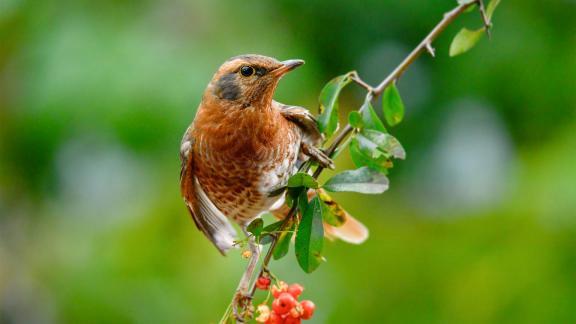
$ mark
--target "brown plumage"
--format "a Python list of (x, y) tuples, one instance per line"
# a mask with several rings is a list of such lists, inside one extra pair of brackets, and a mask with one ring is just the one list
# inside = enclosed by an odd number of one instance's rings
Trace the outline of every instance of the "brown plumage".
[[(272, 100), (277, 84), (283, 75), (304, 63), (301, 59), (281, 62), (273, 58), (257, 55), (244, 55), (231, 58), (218, 69), (206, 89), (192, 125), (185, 132), (180, 148), (181, 168), (181, 193), (196, 225), (223, 254), (232, 247), (236, 238), (236, 232), (229, 221), (237, 222), (248, 237), (249, 246), (252, 253), (246, 270), (239, 283), (236, 298), (242, 298), (249, 295), (250, 282), (259, 259), (260, 249), (254, 237), (247, 233), (246, 227), (254, 219), (265, 212), (283, 207), (284, 195), (271, 197), (270, 193), (285, 185), (290, 177), (305, 160), (311, 158), (324, 167), (334, 168), (333, 162), (316, 146), (323, 140), (314, 118), (306, 109), (282, 104)], [(346, 222), (336, 230), (326, 226), (327, 234), (354, 243), (359, 243), (367, 238), (367, 230), (362, 224), (346, 214)], [(285, 217), (285, 212), (275, 212), (276, 216)]]
[(228, 220), (233, 220), (243, 228), (261, 214), (282, 203), (282, 197), (269, 197), (270, 192), (285, 184), (290, 176), (296, 172), (297, 165), (310, 156), (326, 167), (333, 167), (332, 161), (314, 146), (322, 139), (312, 115), (304, 108), (284, 105), (271, 99), (282, 75), (305, 63), (300, 60), (279, 61), (275, 59), (258, 55), (245, 55), (232, 58), (224, 63), (215, 74), (205, 91), (193, 123), (186, 131), (181, 146), (181, 191), (187, 206), (198, 228), (224, 253), (232, 246), (236, 234)]

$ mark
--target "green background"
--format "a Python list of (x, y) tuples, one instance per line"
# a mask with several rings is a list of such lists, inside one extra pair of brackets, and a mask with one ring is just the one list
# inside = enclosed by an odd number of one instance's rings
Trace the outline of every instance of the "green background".
[[(317, 110), (317, 93), (330, 78), (355, 69), (369, 82), (377, 85), (457, 1), (376, 1), (292, 0), (270, 1), (119, 1), (54, 1), (0, 0), (0, 323), (216, 323), (229, 302), (245, 263), (237, 250), (224, 259), (194, 227), (178, 193), (179, 142), (215, 69), (227, 58), (242, 53), (259, 53), (283, 59), (302, 58), (308, 63), (282, 80), (275, 99)], [(481, 27), (476, 11), (456, 21), (435, 44), (437, 57), (422, 56), (398, 83), (407, 111), (404, 122), (391, 130), (407, 149), (407, 161), (398, 161), (390, 176), (391, 189), (383, 195), (340, 194), (336, 198), (371, 230), (370, 240), (358, 247), (340, 242), (325, 243), (326, 263), (310, 276), (299, 270), (293, 253), (271, 267), (284, 280), (305, 285), (304, 298), (315, 300), (318, 310), (311, 323), (576, 323), (576, 4), (573, 0), (531, 1), (503, 1), (494, 16), (493, 40), (484, 39), (471, 52), (455, 58), (448, 58), (449, 39), (462, 27)], [(342, 94), (341, 111), (357, 109), (364, 93), (352, 85)], [(352, 167), (345, 153), (336, 161), (340, 168)]]

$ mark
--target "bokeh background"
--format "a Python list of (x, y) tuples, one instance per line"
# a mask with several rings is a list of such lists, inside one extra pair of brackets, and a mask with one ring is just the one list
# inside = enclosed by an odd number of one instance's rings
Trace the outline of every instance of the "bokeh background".
[[(179, 138), (195, 114), (204, 87), (217, 67), (230, 56), (245, 53), (261, 53), (282, 59), (303, 58), (308, 64), (283, 79), (275, 99), (317, 110), (317, 94), (328, 79), (354, 69), (375, 85), (409, 52), (456, 1), (393, 0), (161, 1), (103, 0), (56, 1), (0, 0), (0, 323), (214, 323), (222, 316), (245, 263), (236, 251), (224, 259), (195, 228), (179, 196)], [(576, 1), (503, 1), (494, 16), (493, 40), (484, 40), (471, 52), (453, 59), (447, 56), (450, 39), (461, 26), (480, 27), (479, 15), (472, 12), (452, 25), (435, 44), (438, 58), (422, 56), (398, 83), (408, 111), (404, 122), (391, 130), (403, 143), (409, 155), (392, 170), (390, 191), (379, 196), (337, 195), (341, 203), (370, 228), (371, 238), (360, 247), (337, 242), (325, 244), (326, 263), (310, 276), (301, 272), (292, 253), (271, 269), (286, 281), (302, 283), (307, 289), (304, 296), (317, 302), (318, 310), (313, 323), (576, 323)], [(340, 102), (343, 111), (357, 108), (364, 94), (351, 85)], [(342, 169), (352, 166), (346, 154), (336, 162)]]

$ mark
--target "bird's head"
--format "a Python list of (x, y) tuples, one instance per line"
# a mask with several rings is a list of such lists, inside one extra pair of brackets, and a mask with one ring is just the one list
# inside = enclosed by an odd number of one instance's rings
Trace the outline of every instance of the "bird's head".
[(303, 60), (295, 60), (279, 61), (273, 58), (264, 56), (251, 54), (233, 57), (220, 66), (209, 85), (208, 92), (218, 100), (224, 101), (224, 103), (238, 105), (244, 108), (252, 106), (256, 107), (269, 106), (278, 82), (284, 74), (305, 63)]

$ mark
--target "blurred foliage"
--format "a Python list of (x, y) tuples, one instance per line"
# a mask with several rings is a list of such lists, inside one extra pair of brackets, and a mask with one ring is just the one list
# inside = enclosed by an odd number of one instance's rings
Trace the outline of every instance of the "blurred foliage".
[[(191, 223), (178, 193), (178, 149), (181, 135), (192, 118), (204, 88), (216, 68), (227, 58), (242, 53), (259, 53), (282, 58), (305, 58), (307, 65), (283, 79), (275, 99), (316, 109), (316, 100), (323, 83), (354, 68), (369, 82), (377, 84), (457, 1), (346, 1), (342, 0), (214, 1), (49, 1), (1, 0), (0, 5), (0, 323), (204, 323), (216, 321), (225, 309), (244, 265), (238, 251), (223, 259)], [(299, 270), (293, 255), (273, 264), (275, 273), (308, 288), (303, 294), (317, 303), (316, 323), (567, 323), (576, 321), (576, 217), (576, 29), (574, 0), (532, 1), (503, 1), (495, 13), (492, 41), (482, 40), (473, 51), (452, 59), (447, 56), (451, 38), (461, 27), (480, 28), (479, 16), (471, 14), (453, 24), (435, 44), (437, 59), (423, 56), (397, 84), (406, 108), (405, 122), (391, 130), (407, 150), (407, 160), (395, 164), (390, 190), (383, 195), (366, 197), (355, 194), (335, 194), (337, 200), (371, 229), (371, 238), (361, 246), (327, 242), (324, 251), (328, 263), (309, 276)], [(342, 119), (360, 104), (362, 92), (349, 85), (340, 104)], [(353, 165), (343, 154), (336, 163), (345, 168)]]

